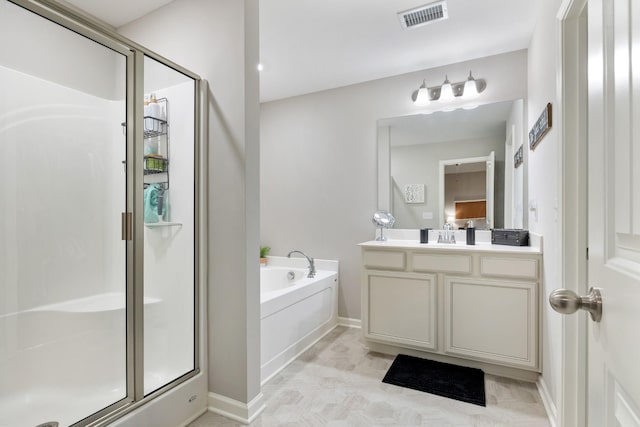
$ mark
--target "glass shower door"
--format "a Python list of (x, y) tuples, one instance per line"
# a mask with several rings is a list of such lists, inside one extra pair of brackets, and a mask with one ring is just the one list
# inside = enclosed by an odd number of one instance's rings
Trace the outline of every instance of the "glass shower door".
[(126, 174), (123, 164), (127, 154), (126, 138), (122, 125), (126, 120), (127, 51), (116, 51), (4, 0), (0, 1), (0, 426), (30, 427), (49, 422), (70, 425), (129, 401), (130, 391), (127, 380), (127, 247), (121, 236), (121, 213), (127, 211)]
[(144, 395), (149, 395), (196, 369), (196, 305), (195, 254), (196, 248), (195, 175), (195, 79), (145, 55), (144, 60), (144, 94), (145, 100), (143, 154), (144, 188), (144, 319)]

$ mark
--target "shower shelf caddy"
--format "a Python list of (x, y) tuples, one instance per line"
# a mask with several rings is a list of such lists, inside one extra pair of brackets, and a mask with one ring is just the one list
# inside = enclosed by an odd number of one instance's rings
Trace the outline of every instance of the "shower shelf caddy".
[[(169, 104), (167, 98), (161, 98), (156, 101), (163, 106), (167, 120), (163, 120), (152, 116), (144, 116), (143, 124), (143, 133), (145, 146), (152, 143), (152, 139), (156, 138), (157, 150), (157, 154), (144, 154), (144, 184), (158, 183), (162, 185), (163, 189), (169, 189), (169, 146), (170, 148), (168, 119), (169, 115)], [(164, 152), (164, 156), (159, 154)]]
[[(164, 156), (159, 154), (144, 154), (144, 183), (145, 187), (150, 184), (161, 184), (164, 191), (168, 190), (170, 181), (169, 160), (170, 145), (169, 128), (169, 103), (167, 98), (161, 98), (156, 101), (163, 106), (167, 120), (164, 120), (149, 116), (144, 116), (144, 120), (143, 133), (145, 144), (150, 143), (152, 138), (157, 138), (158, 152), (164, 154)], [(146, 228), (153, 228), (181, 226), (182, 223), (161, 221), (156, 223), (145, 223)]]

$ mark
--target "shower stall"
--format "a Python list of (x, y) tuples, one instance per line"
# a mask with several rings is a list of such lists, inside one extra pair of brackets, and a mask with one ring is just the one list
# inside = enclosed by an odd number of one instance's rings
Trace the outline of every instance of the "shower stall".
[(204, 84), (196, 75), (101, 26), (96, 22), (49, 0), (0, 0), (0, 426), (69, 426), (104, 425), (134, 417), (150, 403), (168, 399), (179, 389), (190, 396), (178, 399), (197, 413), (206, 405), (206, 379), (201, 371), (202, 343), (201, 231), (201, 91)]

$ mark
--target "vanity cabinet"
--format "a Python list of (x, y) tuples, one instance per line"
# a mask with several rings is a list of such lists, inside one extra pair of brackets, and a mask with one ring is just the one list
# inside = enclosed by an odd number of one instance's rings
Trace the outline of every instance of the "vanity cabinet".
[(402, 353), (483, 368), (488, 372), (524, 379), (531, 379), (540, 372), (539, 323), (541, 268), (541, 251), (535, 248), (521, 248), (487, 245), (472, 247), (460, 245), (449, 247), (442, 245), (397, 244), (386, 242), (368, 242), (362, 244), (362, 326), (364, 336), (371, 350), (393, 354)]
[(382, 271), (378, 272), (372, 271), (367, 277), (368, 310), (369, 326), (367, 330), (370, 337), (381, 340), (428, 350), (436, 350), (437, 323), (436, 314), (436, 296), (437, 276), (432, 274), (420, 274), (401, 272), (390, 273)]
[(464, 357), (523, 368), (537, 368), (537, 283), (508, 280), (499, 280), (445, 276), (443, 290), (444, 295), (443, 314), (444, 338), (443, 349), (444, 353)]

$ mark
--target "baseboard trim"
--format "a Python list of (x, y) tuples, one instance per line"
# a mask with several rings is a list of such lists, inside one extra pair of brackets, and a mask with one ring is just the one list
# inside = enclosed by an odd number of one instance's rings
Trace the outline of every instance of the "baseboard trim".
[(552, 427), (558, 427), (557, 409), (549, 392), (544, 380), (541, 375), (536, 382), (537, 389), (541, 397), (542, 402), (547, 413), (549, 421)]
[(361, 320), (359, 319), (350, 318), (342, 317), (338, 317), (338, 325), (346, 327), (355, 328), (361, 328)]
[(208, 392), (208, 410), (212, 412), (226, 417), (238, 422), (249, 425), (265, 408), (264, 397), (262, 393), (260, 393), (248, 403), (241, 402), (213, 392)]

